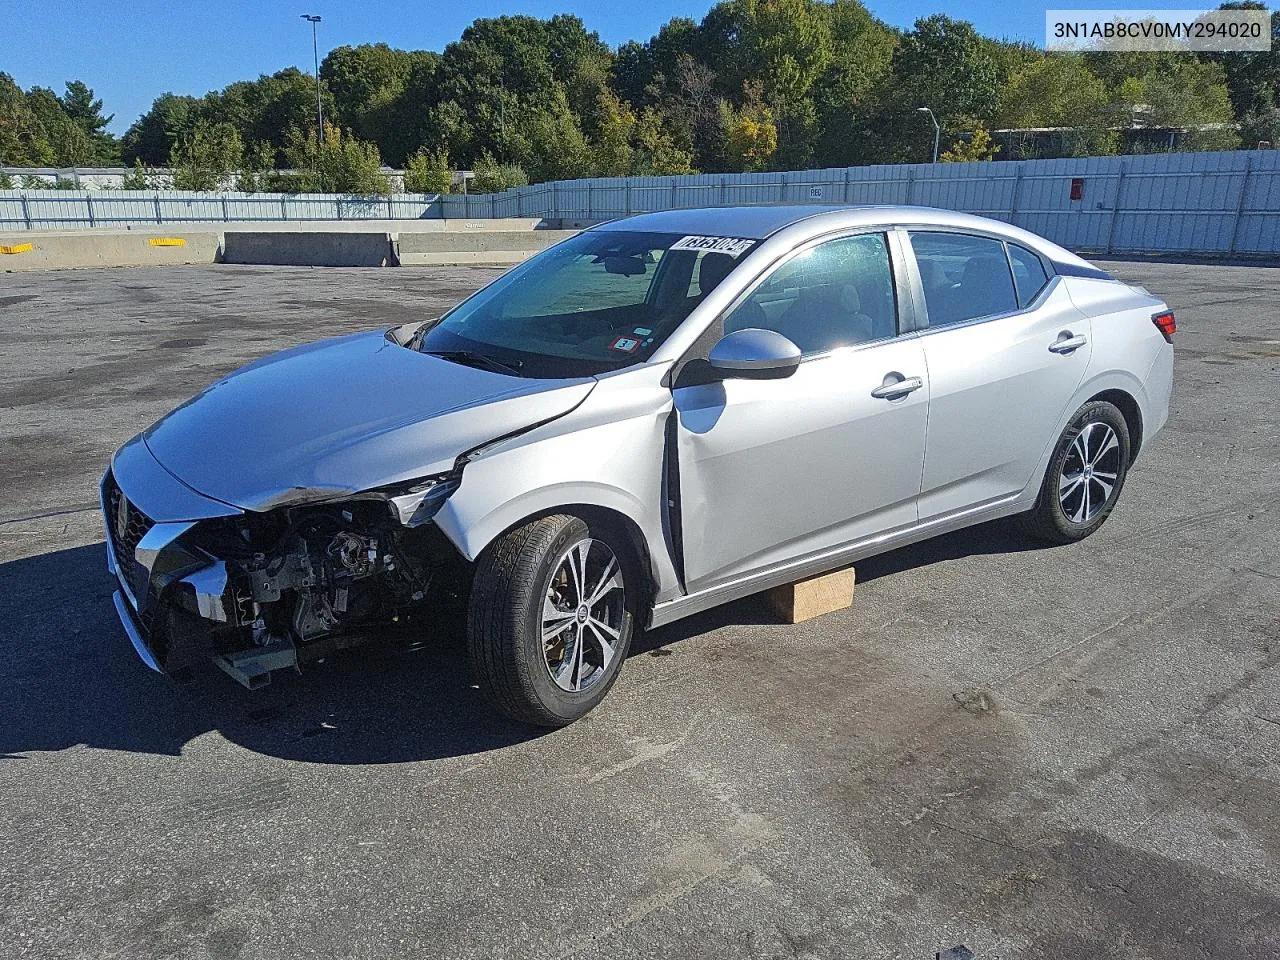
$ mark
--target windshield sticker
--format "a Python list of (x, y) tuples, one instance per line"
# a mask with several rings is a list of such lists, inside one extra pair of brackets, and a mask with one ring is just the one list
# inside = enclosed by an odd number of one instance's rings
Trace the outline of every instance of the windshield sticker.
[(640, 346), (640, 342), (636, 339), (625, 337), (619, 337), (610, 345), (610, 349), (621, 352), (628, 353), (633, 353)]
[(753, 246), (755, 240), (727, 237), (701, 236), (685, 236), (670, 247), (671, 250), (686, 250), (705, 251), (709, 253), (723, 253), (735, 258), (745, 252)]
[(638, 327), (633, 330), (633, 334), (638, 337), (648, 337), (652, 332), (651, 328)]

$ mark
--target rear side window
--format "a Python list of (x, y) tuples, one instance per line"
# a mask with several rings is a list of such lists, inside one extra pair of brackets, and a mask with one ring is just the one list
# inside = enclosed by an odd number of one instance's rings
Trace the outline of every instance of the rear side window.
[(911, 232), (910, 239), (921, 275), (930, 327), (945, 326), (983, 317), (1017, 311), (1018, 299), (1003, 243), (989, 238), (950, 233)]
[(1010, 243), (1008, 249), (1020, 306), (1025, 307), (1033, 301), (1048, 281), (1048, 276), (1040, 257), (1026, 248)]

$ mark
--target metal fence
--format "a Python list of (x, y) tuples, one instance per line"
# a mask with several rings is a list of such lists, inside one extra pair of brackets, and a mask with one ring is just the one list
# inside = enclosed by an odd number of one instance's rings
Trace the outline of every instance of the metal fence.
[(534, 185), (490, 195), (397, 195), (385, 198), (263, 194), (152, 192), (77, 193), (64, 191), (0, 192), (0, 229), (54, 229), (192, 222), (357, 220), (518, 217), (586, 223), (651, 210), (750, 203), (870, 203), (927, 205), (969, 212), (1009, 221), (1071, 248), (1085, 251), (1280, 254), (1280, 151), (1268, 150), (953, 164), (888, 165), (774, 173), (583, 179)]
[(0, 191), (0, 230), (60, 230), (105, 227), (126, 227), (162, 224), (242, 222), (271, 222), (422, 219), (441, 215), (433, 209), (434, 195), (394, 195), (387, 197), (349, 197), (330, 194), (274, 194), (206, 193), (178, 191), (128, 191), (92, 192), (41, 190), (37, 191)]
[[(650, 210), (749, 203), (917, 204), (970, 212), (1014, 223), (1070, 248), (1088, 251), (1280, 254), (1280, 150), (1265, 150), (952, 164), (889, 165), (775, 173), (577, 180), (532, 186), (473, 200), (467, 216), (541, 216), (565, 220), (599, 220)], [(462, 197), (444, 196), (439, 203), (446, 216), (462, 216)], [(489, 201), (478, 209), (475, 200)]]

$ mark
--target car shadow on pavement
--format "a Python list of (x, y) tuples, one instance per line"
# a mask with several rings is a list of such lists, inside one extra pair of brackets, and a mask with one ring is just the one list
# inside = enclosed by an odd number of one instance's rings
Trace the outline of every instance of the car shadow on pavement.
[(18, 758), (30, 752), (63, 750), (80, 744), (103, 749), (177, 755), (190, 740), (212, 730), (248, 749), (283, 758), (335, 764), (393, 763), (480, 753), (536, 738), (545, 732), (500, 719), (484, 704), (469, 675), (460, 628), (450, 637), (433, 637), (411, 652), (402, 646), (370, 645), (330, 660), (301, 677), (284, 672), (265, 690), (248, 692), (213, 668), (185, 688), (147, 669), (136, 656), (115, 617), (101, 543), (0, 564), (0, 758)]
[[(101, 543), (0, 563), (0, 759), (79, 746), (178, 756), (189, 741), (212, 730), (245, 748), (280, 758), (339, 764), (395, 763), (481, 753), (537, 738), (547, 732), (501, 719), (485, 704), (469, 675), (461, 622), (446, 623), (412, 650), (394, 642), (355, 649), (297, 675), (282, 671), (266, 689), (249, 692), (211, 667), (185, 687), (150, 671), (137, 659), (115, 617)], [(1009, 524), (995, 521), (859, 562), (859, 582), (975, 553), (1011, 552), (1036, 548)], [(686, 638), (731, 625), (781, 623), (763, 596), (757, 594), (638, 636), (631, 653), (662, 656), (665, 648)]]
[(884, 576), (941, 562), (979, 555), (1014, 553), (1047, 549), (1050, 545), (1033, 539), (1019, 530), (1013, 519), (999, 519), (966, 528), (862, 560), (856, 564), (858, 583), (866, 583)]
[[(857, 583), (867, 583), (890, 574), (974, 555), (1008, 553), (1045, 549), (1048, 545), (1034, 541), (1022, 533), (1011, 520), (1001, 519), (974, 526), (859, 561), (855, 564)], [(661, 656), (668, 652), (666, 648), (686, 638), (734, 625), (775, 625), (788, 623), (770, 604), (764, 594), (760, 593), (716, 607), (640, 635), (631, 645), (631, 655), (647, 654)]]

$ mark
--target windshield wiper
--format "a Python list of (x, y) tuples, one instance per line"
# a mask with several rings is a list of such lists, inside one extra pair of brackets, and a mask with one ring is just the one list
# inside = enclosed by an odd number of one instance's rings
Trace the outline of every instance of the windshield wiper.
[(447, 350), (445, 351), (422, 351), (428, 355), (437, 357), (460, 364), (517, 376), (521, 375), (520, 370), (523, 365), (522, 362), (509, 363), (477, 352), (462, 350)]

